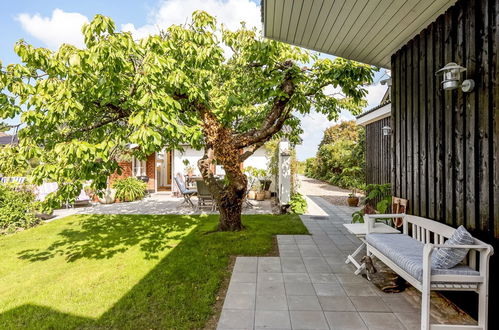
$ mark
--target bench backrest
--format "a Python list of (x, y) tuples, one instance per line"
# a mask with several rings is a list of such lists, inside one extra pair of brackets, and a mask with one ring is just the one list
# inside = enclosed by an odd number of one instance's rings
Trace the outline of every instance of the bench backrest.
[[(403, 234), (412, 235), (413, 238), (423, 243), (444, 244), (445, 241), (452, 236), (456, 229), (443, 223), (438, 222), (434, 220), (411, 215), (406, 215), (403, 219)], [(464, 261), (464, 263), (476, 270), (476, 251), (472, 249)], [(488, 245), (488, 244), (473, 237), (475, 245)]]

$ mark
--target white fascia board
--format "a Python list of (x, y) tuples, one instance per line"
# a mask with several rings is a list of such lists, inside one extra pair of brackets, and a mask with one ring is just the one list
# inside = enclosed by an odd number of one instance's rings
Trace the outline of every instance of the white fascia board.
[(369, 124), (377, 121), (391, 116), (391, 104), (386, 104), (386, 105), (357, 119), (356, 118), (356, 123), (359, 125), (365, 126)]

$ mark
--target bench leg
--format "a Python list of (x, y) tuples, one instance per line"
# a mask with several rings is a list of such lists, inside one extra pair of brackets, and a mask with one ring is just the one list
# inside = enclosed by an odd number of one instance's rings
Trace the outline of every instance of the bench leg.
[(421, 330), (430, 330), (430, 306), (431, 284), (431, 255), (433, 247), (430, 243), (424, 246), (423, 253), (423, 269), (421, 299)]
[(431, 291), (429, 287), (427, 288), (423, 287), (422, 293), (421, 308), (421, 329), (424, 330), (429, 330), (430, 328), (430, 301)]
[(486, 282), (479, 285), (478, 298), (479, 302), (478, 300), (479, 305), (478, 308), (478, 326), (482, 327), (482, 329), (487, 329), (488, 315), (488, 282)]

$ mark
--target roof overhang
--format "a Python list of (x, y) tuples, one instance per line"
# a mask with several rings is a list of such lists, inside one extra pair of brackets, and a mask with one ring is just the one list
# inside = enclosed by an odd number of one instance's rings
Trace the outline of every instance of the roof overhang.
[(367, 125), (380, 120), (391, 116), (391, 103), (388, 103), (383, 106), (378, 108), (373, 111), (369, 111), (364, 114), (359, 115), (356, 120), (356, 124), (363, 126), (368, 126)]
[(455, 0), (310, 0), (262, 0), (262, 18), (264, 26), (264, 36), (271, 39), (277, 40), (321, 52), (385, 68), (390, 68), (392, 55), (457, 1)]

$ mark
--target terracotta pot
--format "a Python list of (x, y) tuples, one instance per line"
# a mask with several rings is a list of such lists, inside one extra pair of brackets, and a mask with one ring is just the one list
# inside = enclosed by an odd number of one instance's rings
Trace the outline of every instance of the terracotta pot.
[(248, 199), (254, 200), (256, 196), (256, 192), (254, 191), (249, 191), (248, 194)]
[(257, 192), (256, 195), (256, 200), (259, 201), (263, 201), (265, 198), (265, 192)]
[(265, 191), (265, 199), (270, 199), (271, 197), (271, 192), (269, 191)]
[(359, 202), (359, 197), (348, 197), (347, 200), (348, 204), (350, 207), (354, 207), (358, 206)]

